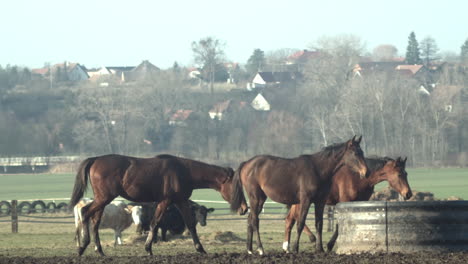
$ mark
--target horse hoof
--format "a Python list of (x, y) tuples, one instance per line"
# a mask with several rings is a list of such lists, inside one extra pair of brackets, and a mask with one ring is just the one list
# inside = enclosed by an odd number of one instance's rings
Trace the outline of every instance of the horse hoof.
[(253, 255), (253, 252), (249, 250), (246, 252), (250, 255)]
[(153, 254), (151, 249), (145, 249), (147, 253), (148, 256), (152, 256)]
[(202, 246), (201, 244), (197, 244), (195, 247), (196, 251), (203, 254), (206, 254), (206, 252)]
[(80, 247), (78, 250), (78, 255), (81, 256), (84, 254), (85, 248)]
[(265, 255), (264, 254), (264, 250), (262, 248), (258, 248), (260, 249), (257, 249), (258, 254), (261, 256)]
[(283, 247), (282, 247), (285, 252), (285, 253), (289, 253), (289, 244), (286, 240), (284, 243), (283, 241)]

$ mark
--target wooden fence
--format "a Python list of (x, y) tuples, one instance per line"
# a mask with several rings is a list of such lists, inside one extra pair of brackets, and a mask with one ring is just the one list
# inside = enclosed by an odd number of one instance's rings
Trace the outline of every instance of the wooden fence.
[[(0, 223), (5, 222), (11, 222), (12, 226), (12, 232), (17, 233), (19, 229), (19, 223), (25, 223), (52, 224), (74, 224), (74, 218), (72, 210), (70, 210), (66, 202), (55, 203), (55, 201), (41, 200), (31, 200), (18, 202), (18, 200), (13, 200), (9, 201), (0, 201)], [(267, 202), (263, 212), (265, 216), (261, 216), (261, 220), (284, 221), (285, 217), (285, 208), (274, 202)], [(207, 221), (235, 221), (246, 220), (246, 218), (235, 215), (230, 212), (230, 208), (216, 208), (216, 214), (209, 214)], [(324, 216), (324, 227), (326, 231), (330, 232), (334, 231), (334, 226), (335, 219), (334, 206), (326, 206)], [(211, 203), (218, 203), (227, 204), (227, 202), (203, 200), (193, 200), (196, 202), (204, 204)], [(314, 219), (313, 210), (309, 210), (308, 220)], [(64, 216), (52, 215), (58, 213), (64, 213), (69, 214)], [(48, 213), (52, 216), (37, 215), (43, 213)], [(234, 216), (227, 218), (224, 216)]]

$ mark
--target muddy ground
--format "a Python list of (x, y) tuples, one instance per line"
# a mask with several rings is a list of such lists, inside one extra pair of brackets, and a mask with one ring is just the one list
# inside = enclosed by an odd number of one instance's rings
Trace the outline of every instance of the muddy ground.
[(350, 255), (324, 254), (303, 253), (297, 254), (286, 254), (278, 252), (269, 254), (265, 256), (254, 256), (240, 253), (207, 254), (205, 255), (192, 253), (190, 254), (181, 254), (174, 256), (162, 255), (150, 256), (109, 257), (88, 256), (84, 257), (46, 257), (42, 258), (22, 257), (4, 257), (0, 256), (0, 263), (73, 263), (100, 264), (115, 263), (124, 264), (147, 263), (208, 263), (212, 264), (243, 263), (338, 263), (342, 264), (355, 263), (406, 263), (410, 264), (427, 263), (435, 264), (442, 263), (468, 263), (468, 252), (460, 253), (436, 253), (424, 252), (413, 254), (370, 254)]

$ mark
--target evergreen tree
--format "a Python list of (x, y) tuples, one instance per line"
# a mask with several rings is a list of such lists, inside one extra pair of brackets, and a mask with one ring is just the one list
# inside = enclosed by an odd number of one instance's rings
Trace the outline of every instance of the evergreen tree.
[(461, 45), (461, 49), (460, 58), (462, 63), (468, 63), (468, 37), (462, 46)]
[(173, 65), (172, 70), (174, 73), (179, 73), (181, 70), (179, 65), (176, 60)]
[(265, 64), (266, 61), (264, 53), (265, 52), (260, 49), (255, 49), (253, 53), (250, 57), (247, 62), (246, 68), (249, 74), (253, 75), (257, 73)]
[(419, 45), (414, 32), (411, 32), (408, 38), (408, 44), (406, 54), (406, 58), (405, 60), (407, 64), (419, 64), (421, 63), (420, 54)]

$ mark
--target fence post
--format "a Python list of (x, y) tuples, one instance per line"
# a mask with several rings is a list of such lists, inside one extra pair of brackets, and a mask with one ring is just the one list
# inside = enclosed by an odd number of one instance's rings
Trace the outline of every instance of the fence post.
[(334, 211), (332, 207), (333, 206), (327, 206), (328, 209), (327, 210), (328, 226), (327, 231), (329, 232), (333, 232), (333, 223)]
[(17, 200), (12, 200), (11, 203), (11, 215), (12, 229), (12, 233), (18, 233), (18, 212), (17, 208), (18, 202)]

